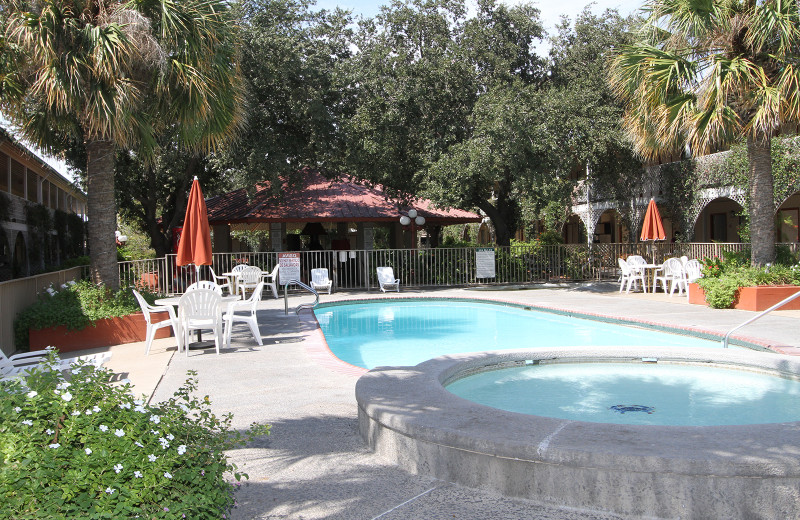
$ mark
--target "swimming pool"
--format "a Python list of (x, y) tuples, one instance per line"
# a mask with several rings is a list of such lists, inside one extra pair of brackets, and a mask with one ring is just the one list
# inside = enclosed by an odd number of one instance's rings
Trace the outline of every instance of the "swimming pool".
[(705, 426), (760, 424), (800, 421), (800, 381), (768, 373), (726, 368), (709, 363), (695, 364), (659, 362), (655, 360), (620, 363), (600, 362), (545, 362), (485, 371), (468, 375), (444, 385), (447, 390), (462, 398), (506, 411), (572, 420), (617, 424)]
[(323, 304), (315, 308), (315, 314), (329, 347), (335, 356), (350, 364), (369, 369), (381, 366), (412, 366), (434, 357), (456, 353), (523, 348), (591, 346), (721, 347), (719, 342), (636, 327), (615, 324), (488, 302), (426, 299), (413, 301), (379, 300), (361, 303)]

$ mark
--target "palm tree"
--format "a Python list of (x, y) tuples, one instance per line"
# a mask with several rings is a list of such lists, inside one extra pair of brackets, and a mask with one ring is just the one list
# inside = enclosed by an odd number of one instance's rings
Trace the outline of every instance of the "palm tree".
[(796, 0), (650, 0), (643, 9), (648, 16), (643, 25), (638, 43), (623, 48), (611, 61), (610, 82), (615, 91), (628, 105), (624, 123), (638, 153), (650, 160), (687, 146), (696, 155), (710, 153), (740, 139), (746, 139), (749, 165), (749, 207), (752, 263), (760, 265), (775, 259), (774, 201), (771, 156), (771, 139), (800, 121), (800, 55), (800, 27)]
[(72, 143), (83, 143), (87, 155), (88, 235), (93, 281), (115, 288), (119, 285), (115, 245), (116, 211), (114, 196), (114, 152), (117, 147), (131, 148), (146, 157), (154, 151), (157, 133), (167, 128), (177, 129), (182, 144), (196, 151), (211, 149), (234, 134), (241, 121), (242, 80), (239, 74), (236, 47), (237, 29), (226, 0), (49, 0), (37, 1), (7, 0), (0, 10), (4, 36), (0, 42), (0, 107), (21, 130), (24, 136), (50, 154), (66, 149)]

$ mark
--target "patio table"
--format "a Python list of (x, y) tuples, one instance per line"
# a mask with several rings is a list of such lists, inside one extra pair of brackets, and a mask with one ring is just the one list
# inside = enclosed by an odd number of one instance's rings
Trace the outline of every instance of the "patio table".
[[(655, 272), (663, 267), (663, 264), (656, 264), (649, 263), (645, 264), (641, 264), (633, 267), (634, 269), (639, 268), (644, 269), (644, 275), (645, 281), (643, 289), (644, 294), (648, 292), (647, 289), (651, 284), (655, 275)], [(656, 292), (654, 288), (653, 290), (654, 294)]]
[[(177, 316), (178, 308), (181, 296), (173, 296), (157, 299), (155, 300), (155, 304), (165, 306), (169, 305), (175, 307)], [(224, 305), (229, 305), (241, 299), (238, 294), (234, 294), (230, 295), (221, 297), (221, 303)], [(202, 334), (199, 329), (197, 332), (197, 337), (198, 341), (202, 341)]]

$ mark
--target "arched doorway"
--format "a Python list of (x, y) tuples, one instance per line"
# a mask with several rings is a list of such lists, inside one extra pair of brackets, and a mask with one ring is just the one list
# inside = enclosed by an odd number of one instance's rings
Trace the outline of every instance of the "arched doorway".
[(492, 240), (492, 235), (489, 226), (486, 222), (482, 222), (478, 230), (477, 237), (477, 243), (480, 245), (486, 245), (491, 244)]
[(800, 242), (800, 193), (795, 193), (784, 201), (776, 212), (776, 241), (788, 243), (795, 242)]
[(21, 232), (19, 232), (16, 237), (13, 256), (12, 267), (12, 273), (14, 277), (28, 276), (28, 258), (25, 240)]
[(593, 242), (598, 243), (613, 243), (628, 242), (630, 239), (630, 233), (627, 226), (623, 222), (621, 216), (617, 210), (610, 209), (603, 212), (598, 220), (593, 233)]
[(568, 218), (563, 227), (563, 240), (565, 244), (587, 244), (587, 239), (586, 228), (583, 221), (577, 214), (573, 214)]
[(741, 205), (729, 198), (722, 197), (712, 200), (704, 207), (695, 223), (694, 232), (694, 242), (740, 242), (741, 238), (739, 234), (740, 219), (739, 215), (743, 209)]

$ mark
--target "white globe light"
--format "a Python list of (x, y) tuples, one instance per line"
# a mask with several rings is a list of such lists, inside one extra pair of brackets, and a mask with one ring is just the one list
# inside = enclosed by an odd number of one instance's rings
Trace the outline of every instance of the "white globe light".
[(405, 225), (403, 226), (410, 224), (411, 220), (409, 217), (404, 215), (400, 217), (400, 221), (401, 225)]
[(421, 216), (417, 216), (415, 219), (415, 221), (416, 225), (421, 226), (423, 226), (425, 223), (425, 218)]
[(414, 218), (417, 216), (417, 211), (414, 209), (410, 209), (408, 212), (408, 217), (413, 219)]

